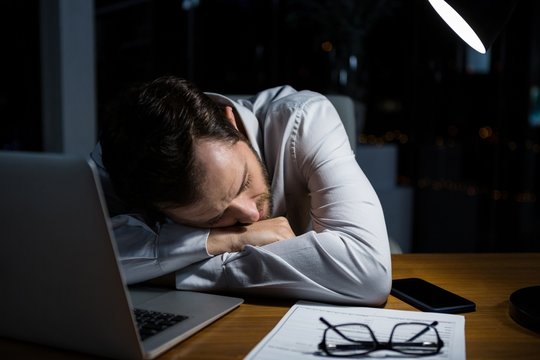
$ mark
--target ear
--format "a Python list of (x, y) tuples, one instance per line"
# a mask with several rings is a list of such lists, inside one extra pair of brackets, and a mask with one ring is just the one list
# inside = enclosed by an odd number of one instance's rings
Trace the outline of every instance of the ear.
[(240, 130), (239, 129), (234, 112), (231, 106), (225, 106), (224, 108), (225, 116), (230, 123), (238, 130)]
[(237, 121), (233, 108), (230, 106), (225, 106), (224, 109), (225, 116), (227, 120), (231, 123), (234, 128), (240, 132), (243, 136), (247, 136), (247, 134), (243, 124), (241, 120)]

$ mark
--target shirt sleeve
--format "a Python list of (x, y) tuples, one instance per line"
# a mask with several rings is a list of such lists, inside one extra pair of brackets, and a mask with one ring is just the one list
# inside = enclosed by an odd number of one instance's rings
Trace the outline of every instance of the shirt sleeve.
[(286, 150), (292, 164), (288, 174), (306, 185), (306, 196), (310, 197), (310, 207), (313, 229), (294, 238), (259, 247), (248, 246), (240, 253), (228, 253), (192, 265), (176, 274), (177, 288), (196, 290), (235, 290), (240, 293), (279, 296), (330, 302), (370, 305), (379, 305), (385, 302), (391, 287), (391, 266), (389, 245), (383, 213), (378, 197), (357, 163), (350, 147), (346, 133), (336, 110), (326, 98), (312, 93), (293, 105), (287, 103), (287, 116), (294, 121)]
[(167, 274), (195, 263), (213, 257), (206, 251), (206, 243), (209, 230), (193, 228), (169, 222), (157, 226), (155, 230), (151, 228), (143, 221), (134, 215), (117, 215), (111, 219), (117, 247), (125, 278), (128, 284), (141, 282)]

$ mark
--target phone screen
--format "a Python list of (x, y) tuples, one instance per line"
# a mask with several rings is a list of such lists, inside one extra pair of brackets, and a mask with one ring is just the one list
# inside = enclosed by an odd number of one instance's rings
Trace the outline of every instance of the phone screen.
[(391, 294), (400, 299), (421, 310), (426, 311), (452, 313), (458, 313), (475, 311), (475, 303), (467, 299), (424, 280), (419, 278), (393, 279)]

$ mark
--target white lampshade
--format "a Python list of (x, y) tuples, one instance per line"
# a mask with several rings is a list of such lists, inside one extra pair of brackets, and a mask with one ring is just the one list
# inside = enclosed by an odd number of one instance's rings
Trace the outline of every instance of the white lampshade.
[(470, 46), (477, 51), (484, 54), (493, 43), (508, 20), (518, 0), (427, 0), (441, 17), (454, 31), (458, 35)]

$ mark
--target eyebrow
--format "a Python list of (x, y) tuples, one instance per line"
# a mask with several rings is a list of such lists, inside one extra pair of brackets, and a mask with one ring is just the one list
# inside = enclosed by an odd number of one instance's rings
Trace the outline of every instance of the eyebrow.
[[(247, 163), (245, 163), (242, 178), (243, 179), (241, 185), (238, 190), (235, 196), (235, 197), (239, 196), (242, 192), (246, 190), (246, 186), (245, 186), (248, 180), (248, 170)], [(222, 216), (223, 216), (224, 212), (221, 212), (221, 213), (205, 222), (207, 223), (205, 224), (212, 225), (219, 221)]]

